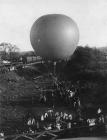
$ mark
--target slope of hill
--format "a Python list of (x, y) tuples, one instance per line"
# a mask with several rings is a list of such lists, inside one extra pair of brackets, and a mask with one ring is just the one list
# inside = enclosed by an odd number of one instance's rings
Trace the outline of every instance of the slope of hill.
[(103, 52), (107, 54), (107, 46), (105, 47), (99, 47), (98, 50), (101, 50), (99, 51)]

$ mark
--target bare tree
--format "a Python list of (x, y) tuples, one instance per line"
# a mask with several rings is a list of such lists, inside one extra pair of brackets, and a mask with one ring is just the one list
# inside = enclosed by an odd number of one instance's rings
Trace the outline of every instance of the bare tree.
[(18, 54), (20, 50), (17, 46), (10, 43), (9, 43), (4, 42), (0, 44), (0, 49), (2, 53), (1, 56), (2, 54), (2, 58), (7, 59), (13, 60), (11, 59), (15, 58), (15, 55), (17, 58), (17, 54)]

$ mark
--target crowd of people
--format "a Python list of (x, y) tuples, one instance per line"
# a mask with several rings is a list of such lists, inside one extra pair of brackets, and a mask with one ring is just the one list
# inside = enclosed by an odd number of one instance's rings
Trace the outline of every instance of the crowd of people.
[[(80, 100), (78, 94), (77, 87), (76, 87), (72, 84), (67, 82), (61, 81), (57, 81), (59, 80), (55, 77), (52, 77), (53, 81), (54, 81), (52, 86), (51, 84), (51, 86), (46, 88), (41, 90), (40, 98), (40, 102), (45, 104), (49, 106), (49, 107), (60, 106), (58, 105), (63, 106), (67, 106), (72, 108), (73, 109), (77, 110), (77, 109), (80, 105)], [(41, 91), (43, 90), (43, 92)], [(44, 92), (45, 91), (47, 92)]]
[(37, 117), (31, 116), (30, 115), (26, 121), (26, 124), (31, 131), (31, 129), (34, 130), (50, 130), (55, 129), (59, 130), (67, 128), (71, 128), (71, 123), (73, 119), (73, 117), (72, 113), (60, 112), (56, 112), (51, 109), (50, 109), (44, 113), (40, 115), (35, 116)]
[[(92, 133), (96, 131), (96, 135), (97, 133), (97, 129), (100, 135), (101, 132), (106, 132), (107, 129), (104, 128), (104, 117), (103, 115), (99, 113), (99, 117), (97, 118), (88, 118), (85, 120), (82, 119), (78, 120), (75, 119), (75, 115), (73, 113), (64, 111), (58, 111), (51, 109), (49, 109), (43, 113), (35, 115), (31, 113), (28, 114), (24, 119), (24, 127), (20, 128), (22, 127), (17, 128), (16, 126), (15, 129), (11, 131), (13, 132), (8, 133), (3, 130), (1, 131), (0, 136), (3, 137), (7, 134), (6, 133), (9, 135), (10, 134), (23, 134), (21, 133), (27, 134), (25, 133), (36, 134), (38, 132), (47, 131), (60, 132), (67, 130), (68, 133), (69, 131), (72, 135), (74, 132), (77, 136), (78, 134), (78, 132), (82, 132), (84, 135), (91, 132)], [(23, 124), (22, 125), (23, 127)], [(100, 126), (102, 127), (99, 127)]]
[(66, 129), (71, 129), (77, 127), (77, 128), (80, 127), (90, 127), (95, 126), (99, 124), (103, 124), (104, 122), (104, 118), (101, 114), (99, 117), (100, 118), (88, 118), (85, 120), (82, 119), (82, 118), (79, 120), (75, 120), (74, 115), (73, 113), (64, 112), (60, 111), (61, 112), (57, 111), (52, 110), (54, 109), (50, 109), (45, 112), (41, 114), (36, 116), (35, 118), (33, 114), (32, 116), (30, 113), (29, 117), (27, 117), (26, 121), (27, 131), (33, 133), (36, 131), (47, 130), (55, 130), (59, 131), (63, 129), (63, 130)]

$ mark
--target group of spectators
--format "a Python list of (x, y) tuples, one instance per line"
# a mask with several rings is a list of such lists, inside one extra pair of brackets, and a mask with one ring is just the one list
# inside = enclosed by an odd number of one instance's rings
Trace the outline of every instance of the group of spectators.
[(36, 130), (34, 129), (39, 130), (50, 130), (55, 129), (59, 130), (67, 128), (71, 128), (72, 126), (73, 115), (72, 113), (62, 112), (58, 112), (58, 111), (56, 112), (51, 109), (49, 109), (49, 110), (42, 114), (37, 116), (36, 118), (33, 116), (29, 116), (26, 122), (26, 124), (29, 130), (31, 131), (32, 130)]
[[(45, 91), (47, 92), (41, 92), (40, 97), (40, 102), (45, 104), (49, 106), (49, 107), (60, 106), (67, 106), (72, 108), (73, 109), (77, 110), (80, 105), (80, 100), (78, 95), (76, 94), (78, 94), (77, 87), (76, 88), (73, 84), (64, 82), (64, 81), (59, 82), (57, 79), (53, 78), (54, 82), (53, 83), (55, 84), (51, 85), (53, 87), (48, 87), (48, 89), (44, 89), (43, 91), (47, 90)], [(49, 88), (49, 92), (48, 90)], [(52, 92), (51, 90), (52, 88)]]
[(57, 131), (64, 129), (71, 129), (77, 127), (77, 128), (80, 127), (92, 127), (96, 126), (100, 124), (104, 124), (104, 119), (103, 115), (101, 115), (97, 118), (87, 118), (86, 120), (80, 119), (82, 120), (75, 120), (74, 116), (76, 116), (72, 113), (68, 113), (63, 111), (58, 112), (60, 111), (55, 111), (52, 109), (50, 109), (40, 115), (35, 116), (37, 117), (32, 116), (32, 115), (27, 118), (26, 123), (27, 128), (28, 132), (31, 132), (32, 133), (36, 131), (47, 130), (59, 130)]

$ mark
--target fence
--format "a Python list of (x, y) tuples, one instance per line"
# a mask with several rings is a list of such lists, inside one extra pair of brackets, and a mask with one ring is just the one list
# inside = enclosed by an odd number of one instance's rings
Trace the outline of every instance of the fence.
[(4, 136), (0, 136), (0, 140), (9, 140), (7, 139), (16, 140), (21, 138), (25, 139), (34, 140), (39, 140), (41, 138), (48, 140), (48, 139), (50, 140), (54, 140), (58, 138), (63, 138), (78, 137), (83, 136), (81, 137), (88, 136), (107, 136), (107, 124), (101, 124), (103, 125), (87, 126), (80, 126), (68, 129), (54, 130), (46, 130), (39, 132), (30, 133), (26, 133), (11, 135)]

